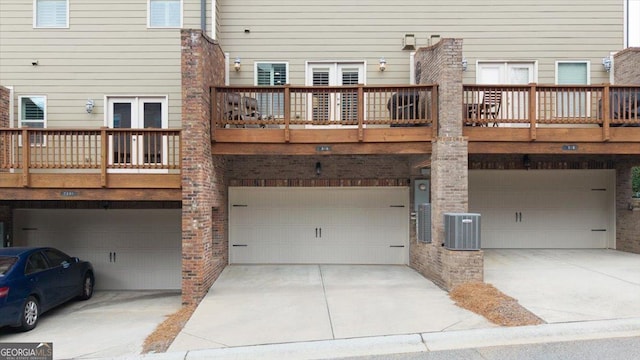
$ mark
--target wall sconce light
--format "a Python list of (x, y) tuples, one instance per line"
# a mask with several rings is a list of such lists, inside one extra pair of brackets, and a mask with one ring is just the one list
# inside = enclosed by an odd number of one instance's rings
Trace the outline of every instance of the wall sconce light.
[(529, 156), (530, 155), (524, 155), (523, 158), (523, 167), (527, 170), (529, 170), (531, 167), (531, 160)]
[(604, 67), (605, 71), (609, 72), (611, 70), (612, 66), (612, 61), (610, 57), (606, 57), (602, 59), (602, 63)]
[(466, 58), (463, 58), (462, 61), (462, 69), (463, 71), (467, 71), (468, 66), (468, 62)]
[(32, 60), (31, 64), (32, 66), (36, 66), (39, 65), (39, 61), (37, 60)]
[(88, 99), (85, 105), (86, 112), (90, 114), (93, 111), (94, 107), (95, 104), (93, 100), (89, 99)]
[(317, 176), (320, 176), (321, 175), (322, 167), (321, 163), (319, 162), (318, 161), (315, 165), (315, 171)]
[(380, 58), (379, 61), (379, 71), (384, 72), (386, 69), (386, 60), (384, 58)]
[(234, 61), (234, 67), (235, 71), (240, 71), (241, 65), (241, 61), (240, 57), (236, 57)]

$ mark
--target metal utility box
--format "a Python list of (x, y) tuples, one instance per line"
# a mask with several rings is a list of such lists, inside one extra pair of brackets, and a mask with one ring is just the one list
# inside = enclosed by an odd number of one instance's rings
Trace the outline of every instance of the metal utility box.
[(418, 242), (430, 243), (432, 242), (431, 235), (431, 207), (430, 203), (422, 203), (418, 205), (417, 230)]
[(474, 213), (444, 213), (445, 241), (444, 245), (447, 249), (454, 250), (479, 250), (481, 246), (481, 238), (480, 240), (481, 229), (480, 214)]

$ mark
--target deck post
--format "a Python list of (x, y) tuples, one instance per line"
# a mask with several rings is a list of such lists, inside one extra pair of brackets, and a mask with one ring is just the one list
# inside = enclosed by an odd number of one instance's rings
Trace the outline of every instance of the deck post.
[(364, 140), (363, 132), (364, 132), (363, 128), (364, 118), (364, 105), (365, 107), (364, 98), (364, 84), (358, 84), (357, 95), (358, 102), (357, 107), (358, 130), (358, 141), (361, 142)]
[(602, 102), (602, 119), (603, 141), (610, 141), (610, 84), (605, 84), (603, 89)]
[(29, 187), (30, 159), (30, 153), (31, 149), (30, 142), (28, 127), (23, 127), (22, 134), (22, 187)]
[(536, 120), (537, 112), (536, 114), (537, 105), (536, 107), (537, 97), (537, 87), (536, 83), (531, 83), (529, 91), (529, 105), (528, 103), (529, 110), (529, 114), (528, 114), (530, 122), (530, 140), (535, 141), (537, 136), (536, 129)]
[(284, 89), (284, 128), (285, 142), (290, 142), (290, 130), (291, 108), (291, 97), (290, 84), (285, 84)]

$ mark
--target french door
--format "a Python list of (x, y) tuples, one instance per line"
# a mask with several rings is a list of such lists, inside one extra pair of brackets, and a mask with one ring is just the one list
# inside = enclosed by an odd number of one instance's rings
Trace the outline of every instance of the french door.
[(109, 128), (126, 130), (111, 135), (109, 139), (109, 164), (133, 168), (140, 165), (152, 166), (166, 164), (167, 143), (166, 138), (162, 133), (137, 132), (136, 129), (149, 129), (153, 128), (160, 129), (168, 127), (167, 112), (167, 97), (114, 97), (107, 100), (107, 124)]
[[(499, 84), (510, 85), (525, 85), (535, 81), (534, 66), (534, 62), (480, 62), (478, 65), (477, 80), (477, 84), (490, 84), (495, 85)], [(521, 91), (512, 90), (503, 94), (500, 114), (496, 117), (506, 119), (524, 120), (528, 119), (528, 94), (525, 90)], [(521, 126), (528, 127), (529, 125), (525, 123), (516, 123), (504, 124), (503, 122), (502, 126), (520, 127)]]
[[(357, 124), (358, 105), (357, 91), (346, 90), (341, 92), (329, 91), (320, 91), (312, 93), (308, 100), (312, 106), (308, 106), (308, 117), (314, 124), (323, 125), (353, 125)], [(364, 84), (364, 63), (308, 63), (307, 82), (307, 86), (336, 86)]]

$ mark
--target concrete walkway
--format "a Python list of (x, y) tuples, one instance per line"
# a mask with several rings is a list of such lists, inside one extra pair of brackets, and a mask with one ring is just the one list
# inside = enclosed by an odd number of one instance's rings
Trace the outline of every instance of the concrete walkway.
[(263, 265), (243, 266), (233, 265), (226, 268), (169, 349), (169, 352), (267, 344), (342, 339), (387, 335), (435, 332), (495, 327), (483, 317), (458, 307), (450, 299), (447, 293), (407, 266), (311, 265)]

